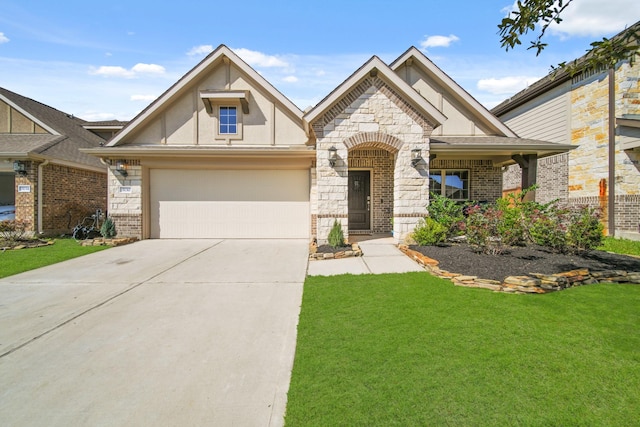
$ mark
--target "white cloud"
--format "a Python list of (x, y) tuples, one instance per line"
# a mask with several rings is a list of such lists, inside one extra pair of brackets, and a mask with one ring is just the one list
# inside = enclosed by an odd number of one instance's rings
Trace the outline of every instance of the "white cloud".
[(132, 67), (131, 71), (137, 74), (164, 74), (166, 70), (164, 67), (156, 64), (149, 64), (139, 63)]
[[(636, 17), (640, 15), (640, 3), (636, 0), (607, 0), (605, 8), (601, 0), (581, 0), (571, 2), (560, 16), (563, 20), (558, 24), (554, 22), (549, 26), (549, 33), (564, 39), (574, 36), (598, 37), (611, 36), (621, 31), (626, 27), (636, 22)], [(506, 15), (518, 10), (517, 0), (510, 6), (503, 8), (502, 12)]]
[(561, 16), (563, 20), (559, 25), (554, 23), (548, 28), (551, 33), (560, 37), (583, 36), (593, 37), (610, 36), (623, 30), (627, 24), (633, 24), (640, 15), (640, 2), (637, 0), (607, 0), (606, 6), (603, 6), (602, 0), (581, 0), (579, 1), (573, 1), (565, 10)]
[(428, 37), (419, 44), (424, 49), (435, 47), (449, 47), (451, 43), (461, 40), (456, 36), (452, 34), (448, 36), (437, 35)]
[(213, 46), (211, 45), (201, 45), (193, 47), (187, 53), (188, 56), (201, 56), (206, 55), (212, 52), (213, 50)]
[(287, 76), (282, 79), (284, 82), (293, 83), (298, 82), (299, 79), (296, 76), (290, 75), (288, 76)]
[(515, 93), (527, 87), (540, 79), (542, 77), (524, 76), (506, 76), (508, 77), (482, 79), (478, 81), (477, 86), (478, 90), (484, 91), (493, 94), (502, 94), (507, 95)]
[(232, 49), (236, 54), (250, 65), (254, 67), (278, 67), (282, 68), (290, 66), (289, 64), (281, 59), (275, 56), (269, 55), (264, 54), (264, 53), (243, 48), (237, 49)]
[(7, 38), (3, 32), (0, 32), (0, 44), (9, 42), (11, 40), (8, 37)]
[(143, 101), (148, 102), (152, 101), (156, 99), (156, 97), (155, 95), (151, 95), (133, 94), (135, 95), (131, 95), (130, 100), (133, 101)]
[(101, 66), (97, 68), (93, 67), (90, 68), (89, 74), (96, 75), (100, 75), (106, 77), (134, 78), (142, 74), (154, 74), (159, 75), (165, 73), (165, 68), (156, 64), (150, 64), (138, 63), (129, 69), (119, 66)]
[(92, 67), (89, 72), (90, 74), (95, 75), (99, 75), (107, 77), (114, 77), (133, 78), (135, 74), (131, 71), (119, 66), (101, 66), (97, 68)]

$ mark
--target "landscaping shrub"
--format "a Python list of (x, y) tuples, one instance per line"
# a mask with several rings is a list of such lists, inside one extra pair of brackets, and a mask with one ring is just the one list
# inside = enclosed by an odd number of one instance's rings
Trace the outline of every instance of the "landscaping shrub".
[(0, 237), (5, 240), (12, 241), (19, 240), (23, 238), (29, 225), (28, 221), (22, 220), (4, 220), (0, 222)]
[(330, 246), (334, 247), (340, 247), (345, 246), (344, 232), (343, 234), (341, 223), (334, 219), (334, 223), (330, 232), (328, 236), (328, 242)]
[(528, 192), (535, 190), (536, 186), (533, 186), (518, 193), (513, 194), (509, 194), (505, 197), (501, 198), (496, 201), (496, 208), (500, 213), (500, 219), (497, 225), (497, 237), (501, 239), (502, 244), (510, 246), (523, 246), (530, 240), (529, 233), (530, 219), (533, 213), (539, 206), (536, 202), (523, 200)]
[(445, 226), (430, 217), (421, 220), (414, 230), (412, 237), (418, 245), (424, 246), (435, 245), (444, 242), (446, 239), (448, 230)]
[(466, 231), (467, 241), (479, 251), (483, 253), (492, 254), (499, 254), (503, 252), (504, 248), (499, 235), (498, 229), (502, 216), (502, 212), (494, 206), (483, 208), (476, 205), (467, 209)]
[(116, 236), (117, 232), (116, 231), (115, 224), (111, 218), (107, 217), (101, 227), (100, 232), (103, 238), (111, 238), (115, 236)]
[(464, 218), (464, 206), (442, 195), (434, 193), (430, 193), (430, 199), (428, 207), (427, 205), (428, 217), (445, 227), (447, 237), (455, 236), (461, 234), (463, 230)]
[(529, 234), (532, 241), (539, 245), (547, 247), (556, 252), (564, 253), (568, 251), (567, 230), (567, 210), (557, 208), (554, 204), (546, 209), (542, 208), (534, 211), (531, 217), (531, 224), (529, 228)]
[(602, 245), (603, 239), (603, 226), (600, 220), (600, 215), (599, 210), (585, 206), (581, 206), (571, 210), (567, 236), (568, 242), (572, 249), (578, 251), (586, 251), (594, 249)]

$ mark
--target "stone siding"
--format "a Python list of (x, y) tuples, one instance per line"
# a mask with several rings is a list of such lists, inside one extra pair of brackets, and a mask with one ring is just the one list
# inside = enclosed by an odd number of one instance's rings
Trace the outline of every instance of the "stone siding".
[[(142, 169), (139, 160), (127, 160), (128, 168), (126, 178), (115, 171), (115, 160), (109, 170), (109, 190), (108, 207), (109, 215), (113, 218), (118, 236), (125, 237), (133, 237), (141, 239), (143, 234), (142, 225)], [(127, 192), (121, 191), (123, 186), (129, 191)]]
[[(325, 242), (335, 218), (341, 221), (346, 237), (348, 236), (348, 172), (350, 164), (349, 156), (362, 148), (386, 150), (395, 161), (393, 168), (393, 198), (394, 230), (398, 239), (413, 230), (417, 222), (424, 214), (424, 207), (428, 200), (428, 165), (415, 168), (411, 166), (411, 149), (421, 148), (423, 158), (428, 158), (428, 139), (433, 129), (422, 116), (379, 78), (366, 78), (312, 124), (317, 140), (316, 148), (317, 158), (317, 178), (315, 191), (317, 195), (317, 239), (320, 244)], [(334, 167), (330, 167), (327, 157), (327, 150), (333, 146), (337, 148), (338, 159)], [(383, 228), (384, 216), (389, 210), (382, 197), (380, 221), (373, 226)], [(378, 165), (383, 168), (390, 166)]]

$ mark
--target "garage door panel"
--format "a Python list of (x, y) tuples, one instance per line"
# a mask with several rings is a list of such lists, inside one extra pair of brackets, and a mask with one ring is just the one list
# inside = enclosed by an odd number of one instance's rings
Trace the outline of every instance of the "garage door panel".
[(308, 171), (295, 170), (275, 171), (161, 170), (151, 170), (150, 214), (152, 238), (309, 238), (310, 222)]

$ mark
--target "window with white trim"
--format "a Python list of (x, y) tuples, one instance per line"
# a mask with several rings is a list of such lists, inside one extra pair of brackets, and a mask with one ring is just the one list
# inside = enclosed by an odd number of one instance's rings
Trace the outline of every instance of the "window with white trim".
[(469, 170), (442, 170), (430, 170), (429, 175), (429, 186), (430, 192), (441, 195), (453, 200), (469, 200)]
[(236, 135), (238, 132), (238, 120), (237, 107), (233, 106), (219, 106), (219, 135)]

